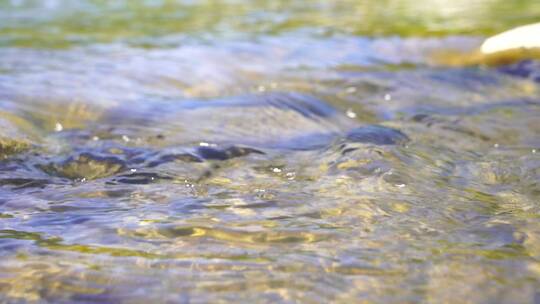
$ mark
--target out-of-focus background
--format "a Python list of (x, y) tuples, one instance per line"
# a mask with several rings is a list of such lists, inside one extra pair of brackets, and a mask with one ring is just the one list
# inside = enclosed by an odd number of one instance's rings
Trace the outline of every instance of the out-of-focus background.
[(220, 38), (241, 38), (284, 34), (303, 30), (314, 35), (329, 35), (342, 34), (368, 36), (442, 36), (451, 34), (466, 35), (489, 35), (516, 26), (538, 21), (539, 4), (535, 1), (525, 0), (510, 1), (498, 0), (453, 1), (431, 0), (414, 1), (408, 0), (391, 0), (375, 1), (359, 0), (319, 1), (267, 1), (157, 0), (113, 1), (11, 0), (0, 3), (1, 31), (1, 42), (3, 46), (16, 46), (58, 48), (96, 43), (118, 42), (141, 46), (162, 46), (179, 45), (185, 38), (202, 41)]

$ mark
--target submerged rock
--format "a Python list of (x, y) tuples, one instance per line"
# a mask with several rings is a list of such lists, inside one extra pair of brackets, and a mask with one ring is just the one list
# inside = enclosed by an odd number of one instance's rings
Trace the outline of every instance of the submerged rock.
[(540, 48), (540, 23), (536, 23), (515, 28), (486, 39), (480, 48), (480, 51), (484, 54), (492, 54), (499, 53), (511, 50), (529, 50), (537, 48)]
[(25, 178), (0, 178), (0, 186), (11, 186), (16, 189), (33, 188), (31, 187), (43, 188), (50, 183), (49, 182), (49, 181), (43, 179)]
[(162, 164), (178, 161), (187, 162), (202, 162), (203, 160), (197, 156), (193, 154), (189, 153), (167, 153), (161, 155), (156, 159), (149, 162), (147, 166), (150, 167), (154, 167), (158, 166)]
[(153, 158), (146, 163), (146, 167), (155, 167), (164, 164), (173, 162), (196, 163), (201, 163), (207, 160), (216, 160), (223, 161), (235, 158), (246, 156), (250, 154), (266, 154), (263, 152), (253, 148), (237, 146), (220, 147), (216, 146), (202, 146), (190, 151), (176, 152), (166, 152), (158, 153), (158, 156)]
[(212, 147), (201, 147), (197, 149), (197, 154), (201, 156), (203, 159), (212, 160), (226, 160), (239, 157), (246, 156), (253, 153), (258, 154), (264, 154), (263, 152), (252, 148), (234, 146), (223, 149)]
[[(165, 164), (177, 162), (186, 163), (201, 163), (214, 160), (223, 161), (234, 158), (246, 156), (250, 154), (263, 154), (265, 153), (253, 148), (234, 146), (230, 146), (225, 148), (217, 147), (199, 147), (182, 152), (161, 152), (140, 150), (134, 152), (130, 155), (126, 153), (118, 154), (112, 154), (109, 152), (85, 152), (74, 155), (58, 161), (54, 161), (37, 166), (46, 173), (57, 176), (77, 180), (91, 180), (113, 176), (123, 172), (128, 168), (132, 170), (129, 174), (119, 175), (117, 182), (139, 184), (149, 183), (155, 180), (171, 179), (146, 170)], [(142, 173), (137, 170), (144, 170)]]
[(124, 174), (113, 180), (110, 184), (118, 183), (129, 184), (148, 184), (162, 180), (171, 180), (172, 178), (168, 176), (161, 175), (156, 173), (148, 172), (136, 172), (134, 173)]
[(37, 132), (32, 124), (22, 118), (7, 112), (0, 112), (0, 159), (26, 151), (32, 146), (32, 142), (37, 138)]
[(58, 163), (51, 163), (41, 167), (45, 172), (67, 178), (72, 179), (84, 179), (91, 180), (110, 176), (123, 171), (126, 167), (125, 161), (117, 157), (111, 156), (101, 156), (91, 153), (83, 153), (69, 158)]
[(28, 142), (14, 139), (5, 137), (0, 137), (0, 159), (8, 157), (11, 155), (16, 154), (22, 152), (26, 150), (31, 146)]

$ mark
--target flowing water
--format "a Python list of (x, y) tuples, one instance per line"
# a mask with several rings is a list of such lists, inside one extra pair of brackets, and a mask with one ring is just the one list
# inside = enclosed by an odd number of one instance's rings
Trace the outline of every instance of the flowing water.
[(429, 56), (437, 51), (472, 51), (487, 35), (540, 18), (540, 1), (475, 0), (251, 1), (196, 1), (0, 0), (0, 301), (7, 303), (196, 303), (208, 302), (313, 303), (538, 303), (540, 299), (540, 63), (529, 60), (507, 67), (445, 67), (432, 64)]

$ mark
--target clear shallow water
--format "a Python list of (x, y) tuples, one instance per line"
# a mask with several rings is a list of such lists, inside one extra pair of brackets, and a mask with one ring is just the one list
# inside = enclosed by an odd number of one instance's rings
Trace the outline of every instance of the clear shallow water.
[(0, 39), (0, 156), (0, 299), (14, 303), (37, 302), (162, 302), (179, 303), (228, 301), (265, 302), (414, 302), (535, 303), (540, 285), (540, 116), (538, 63), (530, 62), (504, 68), (445, 68), (431, 64), (430, 53), (443, 49), (471, 50), (479, 44), (484, 35), (534, 19), (539, 13), (537, 2), (480, 1), (443, 7), (434, 0), (418, 4), (406, 1), (289, 2), (240, 1), (212, 2), (138, 1), (115, 5), (97, 1), (12, 1), (1, 4)]

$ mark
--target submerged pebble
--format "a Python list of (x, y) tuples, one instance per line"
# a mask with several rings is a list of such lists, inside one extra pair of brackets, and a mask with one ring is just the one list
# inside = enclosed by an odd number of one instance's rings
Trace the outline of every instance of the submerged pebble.
[(517, 63), (509, 65), (498, 67), (498, 70), (506, 74), (519, 77), (526, 78), (530, 79), (537, 82), (540, 82), (540, 61), (536, 60), (524, 60)]

